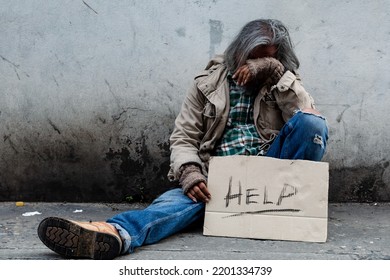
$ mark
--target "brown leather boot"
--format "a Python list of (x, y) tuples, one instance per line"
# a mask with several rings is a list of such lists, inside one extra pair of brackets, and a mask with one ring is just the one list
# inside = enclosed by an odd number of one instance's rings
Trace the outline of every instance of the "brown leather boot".
[(83, 222), (73, 221), (55, 217), (49, 217), (40, 222), (38, 229), (38, 235), (40, 239), (48, 248), (61, 255), (68, 258), (80, 258), (103, 259), (112, 259), (118, 256), (121, 252), (122, 242), (118, 233), (115, 227), (105, 222)]

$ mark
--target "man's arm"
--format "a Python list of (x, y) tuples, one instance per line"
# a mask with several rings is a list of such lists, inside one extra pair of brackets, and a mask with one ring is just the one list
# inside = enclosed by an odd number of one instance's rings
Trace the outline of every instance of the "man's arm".
[(191, 199), (195, 202), (199, 200), (206, 202), (208, 202), (211, 197), (206, 185), (207, 181), (206, 177), (202, 173), (201, 168), (195, 164), (185, 164), (180, 169), (181, 174), (179, 182), (183, 189), (183, 192)]
[(201, 140), (204, 135), (203, 118), (202, 116), (205, 102), (203, 95), (199, 93), (195, 83), (189, 91), (182, 105), (181, 110), (175, 121), (175, 128), (170, 138), (171, 158), (171, 167), (173, 175), (171, 179), (178, 180), (183, 189), (184, 193), (195, 202), (200, 201), (207, 202), (211, 197), (206, 185), (207, 181), (202, 172), (202, 168), (203, 164), (198, 155)]
[(179, 180), (181, 175), (180, 168), (185, 164), (190, 163), (194, 163), (202, 167), (202, 162), (198, 155), (201, 140), (204, 135), (203, 128), (202, 114), (204, 103), (198, 91), (196, 84), (195, 83), (190, 89), (181, 107), (181, 109), (177, 117), (176, 117), (174, 129), (170, 137), (171, 161), (171, 168), (173, 172), (171, 180)]
[(236, 83), (242, 86), (246, 84), (256, 78), (266, 83), (276, 84), (282, 76), (284, 72), (284, 66), (276, 59), (272, 57), (263, 57), (265, 58), (251, 59), (247, 60), (246, 63), (242, 66), (234, 73), (233, 78), (238, 82)]
[(287, 70), (278, 82), (273, 89), (274, 95), (277, 103), (282, 112), (282, 114), (284, 121), (288, 121), (295, 113), (298, 110), (319, 114), (315, 107), (314, 101), (310, 94), (305, 90), (298, 75), (295, 74)]
[(297, 110), (307, 111), (312, 113), (319, 114), (319, 112), (315, 110), (314, 101), (308, 92), (304, 89), (298, 76), (290, 71), (284, 72), (284, 67), (279, 61), (271, 57), (266, 57), (257, 59), (247, 60), (246, 64), (240, 67), (233, 76), (239, 85), (244, 85), (256, 78), (257, 79), (261, 79), (263, 82), (271, 85), (278, 105), (282, 112), (283, 118), (286, 121), (292, 117)]

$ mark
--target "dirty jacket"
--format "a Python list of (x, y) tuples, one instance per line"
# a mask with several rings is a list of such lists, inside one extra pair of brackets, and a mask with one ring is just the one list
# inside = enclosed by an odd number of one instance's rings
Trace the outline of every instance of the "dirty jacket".
[[(213, 152), (216, 144), (223, 134), (229, 115), (230, 106), (229, 95), (229, 88), (227, 78), (228, 70), (221, 55), (209, 62), (205, 70), (198, 74), (183, 103), (180, 112), (175, 121), (175, 128), (170, 138), (171, 160), (171, 167), (167, 177), (171, 180), (178, 180), (181, 176), (179, 169), (184, 163), (195, 163), (202, 167), (203, 173), (207, 176), (209, 159)], [(276, 137), (283, 126), (294, 114), (298, 110), (306, 108), (314, 108), (314, 102), (310, 94), (306, 92), (301, 83), (299, 76), (287, 70), (275, 86), (265, 85), (261, 87), (255, 100), (253, 112), (255, 125), (260, 137), (269, 143)]]

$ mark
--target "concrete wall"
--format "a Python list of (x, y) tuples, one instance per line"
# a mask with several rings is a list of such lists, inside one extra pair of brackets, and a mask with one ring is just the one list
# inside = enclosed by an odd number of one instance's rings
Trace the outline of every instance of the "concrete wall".
[(194, 75), (204, 67), (210, 57), (223, 51), (245, 22), (258, 18), (278, 18), (288, 25), (302, 66), (300, 71), (307, 89), (315, 99), (319, 110), (327, 116), (330, 127), (329, 149), (324, 160), (329, 161), (331, 166), (330, 197), (332, 201), (369, 201), (390, 200), (390, 131), (387, 127), (390, 81), (389, 71), (390, 59), (390, 0), (362, 1), (305, 1), (270, 1), (256, 0), (244, 1), (134, 0), (112, 1), (28, 0), (12, 1), (0, 0), (0, 200), (49, 201), (98, 201), (149, 200), (169, 187), (166, 176), (169, 166), (169, 148), (168, 139), (173, 127), (173, 121)]

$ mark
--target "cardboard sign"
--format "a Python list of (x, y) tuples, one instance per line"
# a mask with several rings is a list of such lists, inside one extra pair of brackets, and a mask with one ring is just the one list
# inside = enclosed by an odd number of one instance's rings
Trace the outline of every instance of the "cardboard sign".
[(248, 238), (318, 242), (325, 242), (327, 237), (329, 169), (328, 163), (302, 160), (284, 160), (258, 156), (226, 156), (211, 158), (209, 168), (208, 187), (212, 197), (206, 205), (206, 211), (203, 235), (238, 237)]

